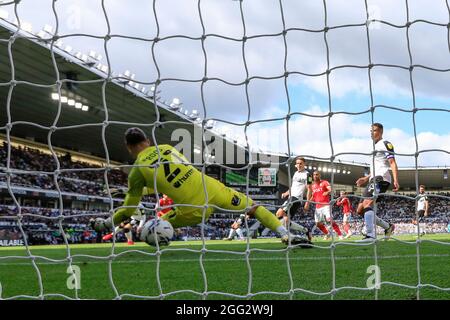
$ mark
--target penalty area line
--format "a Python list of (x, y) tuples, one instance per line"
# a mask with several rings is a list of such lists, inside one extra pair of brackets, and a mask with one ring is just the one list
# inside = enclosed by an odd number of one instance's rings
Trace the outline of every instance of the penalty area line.
[[(156, 263), (156, 259), (130, 259), (124, 260), (113, 261), (113, 264), (120, 264), (151, 263)], [(330, 260), (331, 256), (316, 256), (314, 257), (295, 257), (289, 258), (289, 261), (313, 261)], [(246, 257), (240, 258), (204, 258), (203, 262), (215, 262), (238, 261), (246, 262)], [(365, 260), (372, 259), (375, 257), (370, 255), (366, 255), (364, 256), (335, 256), (335, 260)], [(411, 254), (407, 255), (399, 255), (379, 256), (376, 258), (383, 260), (407, 258), (417, 258), (417, 254)], [(249, 258), (249, 261), (285, 261), (287, 258), (277, 257), (256, 257), (252, 258)], [(72, 261), (72, 265), (93, 264), (102, 264), (109, 263), (109, 260), (105, 260), (99, 261), (94, 259), (86, 261)], [(164, 259), (162, 254), (160, 263), (187, 262), (198, 262), (200, 259)], [(30, 265), (31, 262), (8, 262), (4, 263), (0, 262), (0, 266), (13, 266)], [(54, 265), (67, 264), (67, 261), (57, 262), (44, 261), (40, 263), (37, 258), (35, 261), (38, 265)], [(446, 257), (450, 257), (450, 254), (421, 254), (420, 257), (435, 257), (439, 258)]]

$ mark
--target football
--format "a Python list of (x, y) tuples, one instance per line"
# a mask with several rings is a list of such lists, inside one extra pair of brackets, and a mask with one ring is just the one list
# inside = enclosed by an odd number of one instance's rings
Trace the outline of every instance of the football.
[(148, 221), (144, 225), (140, 236), (141, 240), (152, 246), (156, 246), (158, 242), (160, 246), (168, 246), (174, 234), (174, 231), (172, 226), (168, 221), (160, 219), (153, 219)]
[(99, 218), (91, 219), (90, 222), (91, 226), (96, 232), (101, 233), (108, 230), (107, 229), (111, 226), (110, 225), (106, 219), (98, 217)]

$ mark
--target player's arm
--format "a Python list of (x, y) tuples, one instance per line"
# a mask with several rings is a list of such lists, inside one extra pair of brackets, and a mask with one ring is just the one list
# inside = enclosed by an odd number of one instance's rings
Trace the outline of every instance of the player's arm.
[(306, 190), (307, 190), (306, 200), (307, 200), (304, 207), (304, 210), (307, 211), (309, 210), (310, 203), (309, 201), (311, 200), (312, 196), (312, 186), (311, 184), (307, 184)]
[(395, 158), (390, 158), (389, 161), (391, 169), (393, 174), (394, 186), (392, 190), (395, 192), (399, 190), (400, 186), (398, 180), (398, 167)]
[(426, 196), (425, 205), (425, 210), (424, 215), (427, 216), (428, 216), (429, 202), (427, 197)]
[(310, 204), (309, 200), (310, 201), (312, 197), (312, 184), (313, 180), (312, 176), (308, 171), (307, 178), (307, 182), (306, 191), (307, 189), (306, 202), (304, 208), (305, 211), (308, 211), (309, 209)]
[(142, 195), (143, 189), (145, 185), (145, 180), (139, 169), (140, 168), (133, 168), (130, 173), (128, 179), (128, 191), (123, 204), (124, 207), (131, 206), (127, 208), (122, 208), (116, 211), (113, 217), (113, 221), (114, 225), (118, 225), (129, 218), (135, 213), (136, 209), (140, 202)]
[(331, 192), (332, 191), (331, 184), (330, 186), (328, 182), (326, 188), (327, 191), (323, 192), (323, 196), (328, 196)]
[(394, 149), (393, 145), (389, 142), (384, 140), (384, 144), (387, 151), (385, 154), (386, 154), (386, 158), (388, 159), (390, 167), (392, 172), (394, 182), (393, 189), (391, 189), (395, 192), (399, 190), (400, 186), (398, 180), (398, 167), (395, 158), (394, 153)]

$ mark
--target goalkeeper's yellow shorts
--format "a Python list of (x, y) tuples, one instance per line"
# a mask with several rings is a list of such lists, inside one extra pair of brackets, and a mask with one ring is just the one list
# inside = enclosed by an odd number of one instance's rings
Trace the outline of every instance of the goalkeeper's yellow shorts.
[(205, 216), (205, 222), (212, 213), (218, 210), (231, 210), (242, 213), (248, 208), (253, 205), (253, 200), (247, 197), (246, 195), (226, 186), (216, 179), (214, 183), (209, 182), (207, 189), (208, 195), (213, 195), (209, 200), (207, 208), (202, 208), (186, 206), (178, 206), (173, 208), (161, 217), (161, 218), (170, 222), (174, 228), (197, 225), (202, 222), (203, 213)]

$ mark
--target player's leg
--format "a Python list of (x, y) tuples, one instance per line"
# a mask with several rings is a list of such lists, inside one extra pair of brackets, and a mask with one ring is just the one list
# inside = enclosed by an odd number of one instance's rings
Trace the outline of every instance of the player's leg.
[(234, 228), (230, 228), (230, 231), (228, 237), (223, 240), (232, 240), (234, 237), (236, 233), (236, 230)]
[(244, 240), (244, 236), (241, 228), (240, 227), (236, 229), (236, 232), (239, 238), (239, 240)]
[(134, 243), (132, 235), (132, 231), (130, 230), (127, 232), (125, 232), (125, 235), (127, 239), (127, 244), (130, 245), (134, 245)]
[(364, 239), (375, 239), (376, 237), (375, 222), (375, 214), (373, 208), (372, 209), (373, 200), (369, 199), (365, 199), (362, 203), (363, 208), (362, 212), (363, 212), (365, 227), (366, 235)]
[(343, 219), (343, 228), (346, 234), (345, 239), (350, 238), (352, 236), (352, 232), (350, 228), (350, 224), (349, 222), (350, 218), (350, 214), (344, 214)]
[(343, 239), (341, 230), (340, 229), (337, 223), (332, 219), (330, 206), (325, 206), (321, 208), (320, 208), (322, 212), (322, 215), (327, 223), (331, 226), (331, 228), (335, 231), (341, 241)]
[(290, 200), (286, 200), (283, 204), (277, 211), (275, 215), (280, 221), (285, 228), (288, 229), (288, 220), (287, 213), (289, 210), (292, 204), (288, 201)]
[(250, 216), (254, 216), (264, 226), (277, 233), (282, 237), (282, 241), (286, 244), (290, 238), (292, 242), (305, 243), (307, 240), (298, 236), (289, 235), (287, 230), (278, 219), (275, 215), (270, 212), (267, 208), (258, 205), (254, 205), (253, 200), (249, 198), (245, 195), (233, 189), (226, 187), (221, 183), (217, 181), (216, 186), (209, 184), (208, 189), (215, 187), (221, 188), (220, 192), (214, 192), (215, 196), (210, 200), (210, 204), (213, 204), (220, 208), (228, 210), (245, 210), (251, 207), (248, 213)]
[(416, 227), (416, 233), (418, 237), (425, 234), (424, 230), (422, 230), (426, 228), (421, 229), (420, 222), (422, 222), (424, 217), (424, 210), (419, 210), (418, 212), (417, 210), (417, 215), (415, 227)]
[(323, 214), (325, 218), (325, 219), (331, 226), (334, 231), (335, 231), (341, 241), (343, 238), (342, 233), (337, 223), (332, 219), (330, 207), (328, 206), (326, 206), (320, 209), (323, 209)]
[(289, 234), (287, 230), (278, 219), (278, 218), (263, 206), (254, 205), (253, 200), (249, 198), (245, 195), (235, 190), (225, 186), (221, 182), (211, 178), (208, 182), (207, 187), (208, 194), (212, 195), (209, 199), (209, 204), (221, 208), (228, 210), (239, 210), (243, 211), (252, 208), (248, 212), (249, 216), (254, 216), (264, 226), (277, 233), (282, 237), (282, 242), (285, 243), (289, 240), (293, 243), (305, 243), (309, 241), (304, 238), (290, 234)]
[(329, 236), (329, 232), (327, 228), (323, 222), (324, 222), (324, 220), (322, 214), (321, 208), (316, 208), (315, 211), (315, 215), (314, 220), (315, 218), (315, 224), (318, 229), (321, 230), (324, 235), (325, 235), (324, 240), (327, 240)]
[(292, 197), (289, 199), (293, 202), (286, 214), (286, 229), (288, 225), (290, 227), (289, 228), (293, 230), (298, 231), (305, 234), (309, 234), (309, 229), (293, 221), (292, 220), (293, 216), (295, 216), (301, 204), (301, 202), (298, 198), (294, 197)]
[[(366, 237), (362, 240), (372, 240), (376, 238), (376, 225), (377, 225), (385, 229), (385, 235), (387, 236), (391, 234), (394, 227), (385, 221), (381, 219), (376, 216), (373, 208), (374, 204), (374, 199), (364, 199), (362, 202), (362, 206), (357, 208), (363, 213), (364, 217), (365, 224), (366, 230)], [(378, 176), (374, 178), (376, 179), (371, 179), (363, 194), (364, 197), (372, 197), (376, 187), (379, 191), (379, 193), (384, 193), (389, 186), (389, 182), (383, 181), (383, 178)]]
[[(375, 219), (376, 225), (382, 227), (385, 231), (385, 239), (388, 239), (392, 234), (395, 228), (395, 225), (385, 221), (377, 216), (378, 215), (375, 215)], [(379, 181), (378, 184), (378, 188), (380, 193), (385, 193), (388, 189), (390, 185), (390, 183), (385, 181)]]

